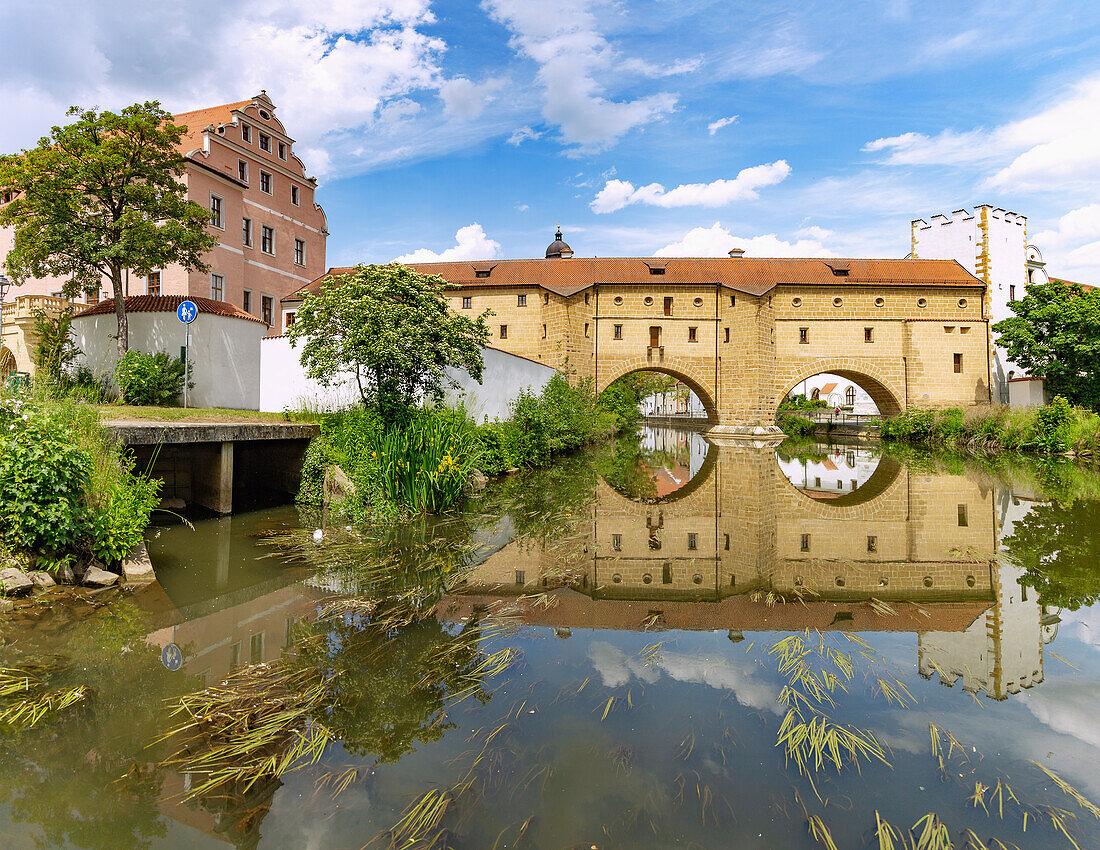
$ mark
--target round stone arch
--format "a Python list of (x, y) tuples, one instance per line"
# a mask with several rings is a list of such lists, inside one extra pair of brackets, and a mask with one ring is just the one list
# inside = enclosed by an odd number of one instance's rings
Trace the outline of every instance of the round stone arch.
[(807, 363), (800, 363), (782, 372), (777, 384), (776, 409), (789, 392), (804, 380), (822, 373), (834, 374), (852, 381), (865, 390), (874, 402), (883, 416), (897, 416), (904, 408), (903, 395), (892, 380), (886, 377), (875, 364), (853, 358), (823, 358)]
[(780, 470), (776, 476), (781, 490), (778, 501), (795, 510), (801, 516), (811, 516), (823, 519), (849, 519), (872, 520), (880, 519), (896, 505), (904, 494), (902, 489), (908, 481), (899, 462), (888, 455), (883, 455), (878, 466), (866, 482), (855, 491), (827, 501), (816, 500), (800, 491)]
[(634, 372), (647, 371), (655, 372), (673, 377), (685, 384), (702, 401), (709, 425), (718, 425), (718, 414), (710, 391), (701, 375), (690, 364), (679, 362), (673, 359), (667, 359), (658, 364), (654, 364), (643, 358), (639, 358), (617, 364), (607, 376), (601, 379), (597, 386), (597, 396), (617, 380)]
[(13, 353), (6, 346), (0, 346), (0, 385), (6, 385), (8, 378), (12, 372), (18, 371), (16, 361)]

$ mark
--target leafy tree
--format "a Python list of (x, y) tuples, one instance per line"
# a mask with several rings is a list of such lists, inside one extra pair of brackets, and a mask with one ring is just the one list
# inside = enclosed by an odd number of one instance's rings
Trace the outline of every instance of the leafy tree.
[(480, 347), (488, 343), (487, 311), (474, 319), (448, 310), (444, 292), (456, 287), (439, 276), (420, 274), (408, 267), (393, 262), (388, 265), (359, 266), (349, 274), (333, 277), (323, 283), (320, 292), (306, 297), (288, 334), (293, 342), (305, 338), (300, 359), (310, 377), (328, 386), (354, 377), (364, 405), (376, 407), (387, 427), (404, 420), (419, 398), (441, 401), (447, 381), (445, 367), (462, 368), (480, 383), (483, 367)]
[(1100, 572), (1096, 566), (1100, 557), (1100, 540), (1095, 531), (1100, 525), (1100, 501), (1082, 499), (1036, 505), (1028, 515), (1014, 526), (1012, 535), (1004, 540), (1004, 546), (1017, 563), (1026, 571), (1020, 583), (1037, 589), (1042, 604), (1066, 607), (1071, 610), (1094, 604), (1100, 596)]
[(71, 108), (67, 114), (77, 119), (64, 127), (57, 126), (32, 149), (0, 158), (0, 193), (15, 192), (15, 199), (0, 211), (0, 226), (14, 226), (15, 242), (4, 264), (16, 285), (32, 278), (52, 275), (69, 279), (64, 291), (71, 297), (98, 289), (104, 276), (110, 279), (118, 325), (117, 345), (120, 358), (129, 348), (123, 288), (124, 269), (142, 275), (178, 263), (190, 270), (208, 270), (202, 258), (219, 240), (207, 231), (211, 214), (201, 205), (186, 199), (186, 186), (178, 180), (187, 162), (177, 148), (186, 128), (174, 124), (156, 101), (127, 106), (119, 113)]
[(52, 317), (43, 310), (34, 310), (34, 331), (37, 341), (34, 353), (34, 359), (38, 377), (58, 383), (81, 352), (72, 337), (71, 324), (74, 313), (73, 308), (69, 307), (60, 311), (56, 317)]
[(1024, 298), (1009, 305), (1016, 315), (995, 324), (992, 329), (999, 337), (999, 343), (1006, 348), (1010, 357), (1031, 374), (1045, 378), (1048, 392), (1052, 395), (1061, 395), (1073, 403), (1100, 410), (1100, 290), (1083, 288), (1079, 285), (1053, 279), (1048, 284), (1029, 284)]

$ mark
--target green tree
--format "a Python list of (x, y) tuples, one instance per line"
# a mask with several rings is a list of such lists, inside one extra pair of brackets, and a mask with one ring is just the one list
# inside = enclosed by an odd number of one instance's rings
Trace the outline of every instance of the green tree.
[(376, 407), (387, 427), (403, 420), (418, 399), (441, 400), (447, 383), (446, 367), (462, 368), (480, 383), (483, 369), (481, 347), (488, 342), (487, 312), (472, 318), (449, 311), (444, 292), (457, 287), (440, 277), (420, 274), (407, 266), (395, 264), (359, 266), (350, 273), (325, 280), (318, 294), (307, 295), (288, 334), (292, 341), (305, 340), (300, 359), (310, 377), (325, 385), (341, 383), (353, 375), (364, 405)]
[(0, 193), (15, 192), (15, 199), (0, 211), (0, 225), (15, 228), (14, 245), (4, 263), (15, 283), (51, 275), (69, 279), (65, 293), (71, 297), (98, 289), (104, 277), (110, 279), (118, 325), (117, 345), (120, 358), (129, 348), (123, 288), (124, 269), (143, 275), (176, 263), (190, 270), (208, 270), (202, 257), (219, 242), (207, 229), (211, 214), (202, 206), (186, 199), (187, 188), (179, 179), (187, 161), (177, 149), (186, 127), (174, 125), (156, 101), (128, 106), (119, 113), (71, 108), (67, 114), (77, 118), (72, 124), (55, 128), (32, 149), (0, 158)]
[(70, 307), (62, 310), (54, 318), (42, 310), (34, 310), (34, 333), (37, 339), (34, 354), (34, 360), (38, 376), (54, 383), (61, 381), (62, 376), (75, 361), (81, 351), (73, 339), (71, 326), (74, 310)]
[(1048, 284), (1030, 284), (1022, 300), (1010, 302), (1010, 308), (1017, 315), (994, 324), (993, 331), (999, 335), (998, 343), (1007, 349), (1009, 357), (1032, 375), (1045, 378), (1050, 396), (1061, 395), (1073, 403), (1100, 410), (1100, 290), (1083, 288), (1079, 285), (1053, 279)]

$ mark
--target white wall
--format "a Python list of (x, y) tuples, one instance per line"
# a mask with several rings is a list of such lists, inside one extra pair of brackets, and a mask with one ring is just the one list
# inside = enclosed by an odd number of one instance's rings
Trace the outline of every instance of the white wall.
[[(447, 400), (450, 404), (464, 403), (471, 416), (478, 421), (504, 419), (510, 417), (510, 405), (524, 388), (529, 388), (537, 394), (555, 373), (554, 369), (527, 359), (491, 348), (482, 348), (484, 367), (482, 384), (478, 385), (468, 374), (460, 370), (448, 369), (447, 376), (459, 384), (459, 389), (448, 391)], [(274, 412), (306, 405), (315, 409), (329, 409), (349, 405), (360, 398), (353, 374), (348, 374), (344, 381), (334, 387), (324, 387), (307, 377), (299, 361), (299, 355), (287, 336), (263, 339), (260, 345), (260, 410)]]
[[(260, 398), (260, 340), (266, 332), (266, 326), (259, 322), (201, 313), (191, 327), (191, 347), (189, 352), (194, 386), (189, 391), (189, 406), (199, 408), (258, 409)], [(72, 324), (76, 343), (82, 352), (77, 361), (99, 375), (113, 375), (117, 357), (117, 320), (112, 313), (74, 317)], [(128, 314), (129, 347), (147, 353), (166, 352), (178, 358), (184, 341), (184, 327), (173, 312), (132, 313)]]
[(828, 384), (836, 384), (832, 392), (827, 395), (821, 395), (821, 400), (829, 404), (846, 408), (847, 388), (852, 387), (855, 393), (855, 400), (850, 413), (861, 415), (875, 415), (879, 413), (877, 406), (866, 391), (856, 383), (846, 378), (830, 373), (821, 373), (798, 383), (788, 395), (804, 394), (807, 398), (811, 398), (814, 390), (820, 390)]

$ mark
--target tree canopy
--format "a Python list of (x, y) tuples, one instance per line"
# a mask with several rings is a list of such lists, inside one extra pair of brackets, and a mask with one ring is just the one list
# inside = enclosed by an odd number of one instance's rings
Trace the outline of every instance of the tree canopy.
[(1083, 288), (1079, 285), (1053, 279), (1048, 284), (1030, 284), (1022, 300), (1010, 302), (1009, 306), (1016, 315), (995, 324), (992, 328), (1010, 357), (1031, 375), (1045, 378), (1047, 391), (1052, 396), (1061, 395), (1073, 403), (1100, 411), (1100, 290)]
[(77, 119), (64, 127), (57, 126), (32, 149), (0, 158), (0, 193), (14, 192), (14, 200), (0, 211), (0, 224), (15, 228), (14, 244), (4, 264), (16, 285), (35, 277), (55, 276), (67, 279), (65, 294), (75, 298), (83, 292), (98, 291), (104, 277), (110, 279), (118, 324), (118, 349), (120, 357), (129, 349), (123, 287), (124, 269), (143, 275), (176, 263), (193, 270), (208, 270), (203, 258), (219, 241), (207, 230), (211, 213), (201, 205), (186, 199), (187, 187), (179, 180), (187, 161), (177, 149), (186, 128), (175, 125), (156, 101), (128, 106), (119, 113), (71, 108), (67, 114)]
[(310, 377), (329, 387), (354, 377), (364, 405), (377, 407), (387, 426), (401, 420), (420, 398), (440, 401), (448, 382), (446, 367), (462, 368), (480, 383), (483, 367), (481, 348), (490, 338), (485, 313), (473, 318), (449, 310), (444, 292), (456, 287), (439, 276), (421, 274), (406, 266), (396, 264), (359, 266), (349, 274), (332, 277), (323, 283), (320, 292), (306, 296), (288, 333), (292, 341), (305, 340), (300, 359)]
[(1080, 499), (1063, 502), (1059, 501), (1034, 506), (1030, 513), (1014, 526), (1012, 534), (1003, 541), (1008, 554), (1026, 571), (1020, 583), (1037, 589), (1042, 604), (1063, 607), (1073, 610), (1094, 604), (1100, 596), (1100, 571), (1096, 568), (1100, 555), (1100, 541), (1095, 532), (1100, 525), (1100, 501)]

